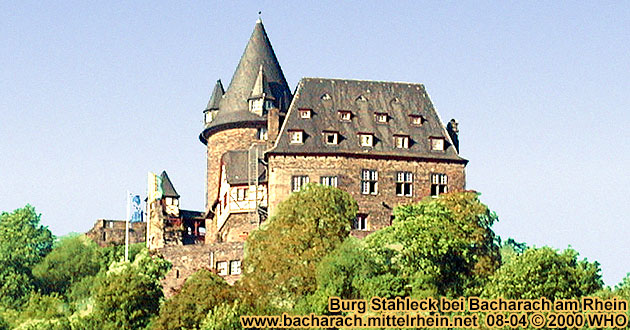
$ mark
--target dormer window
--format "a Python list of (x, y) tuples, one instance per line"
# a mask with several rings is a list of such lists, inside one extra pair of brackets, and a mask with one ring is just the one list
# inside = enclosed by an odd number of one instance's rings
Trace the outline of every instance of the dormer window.
[(444, 151), (444, 148), (445, 142), (443, 137), (431, 137), (430, 140), (431, 150), (434, 151)]
[(352, 112), (351, 111), (341, 110), (339, 112), (338, 110), (339, 118), (342, 121), (351, 121), (352, 116)]
[(290, 143), (295, 144), (302, 144), (303, 142), (303, 131), (301, 130), (292, 130), (294, 131), (289, 131), (290, 137)]
[(374, 140), (373, 135), (372, 133), (359, 133), (359, 141), (361, 146), (366, 147), (372, 147), (373, 145)]
[(325, 143), (330, 145), (334, 145), (338, 144), (339, 138), (339, 133), (334, 131), (325, 131), (323, 132)]
[(331, 100), (331, 96), (327, 93), (326, 93), (322, 95), (321, 98), (323, 100)]
[(275, 107), (274, 102), (271, 100), (265, 100), (265, 110), (268, 110)]
[(298, 109), (300, 118), (305, 119), (310, 119), (311, 117), (312, 110), (310, 109)]
[(416, 126), (422, 126), (423, 122), (423, 117), (420, 115), (410, 115), (409, 118), (410, 116), (411, 125)]
[(249, 101), (249, 105), (250, 111), (257, 114), (262, 115), (263, 110), (264, 100), (261, 98), (257, 98), (259, 99), (250, 99)]
[(388, 114), (386, 113), (375, 113), (375, 119), (377, 123), (387, 123), (388, 121)]
[(260, 140), (267, 140), (268, 138), (268, 131), (267, 127), (259, 127), (257, 130), (257, 139)]
[(211, 123), (215, 117), (217, 112), (216, 110), (212, 110), (210, 111), (206, 111), (205, 113), (205, 117), (204, 119), (206, 124)]
[(401, 149), (408, 149), (409, 147), (409, 136), (403, 135), (395, 135), (394, 138), (395, 147)]

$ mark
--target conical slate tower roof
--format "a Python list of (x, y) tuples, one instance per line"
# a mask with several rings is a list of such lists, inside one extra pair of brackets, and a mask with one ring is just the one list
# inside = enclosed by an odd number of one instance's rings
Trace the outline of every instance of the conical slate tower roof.
[(260, 18), (256, 23), (254, 29), (228, 87), (219, 104), (219, 110), (214, 120), (208, 124), (200, 136), (200, 140), (205, 144), (209, 136), (218, 131), (232, 127), (255, 127), (263, 125), (266, 121), (266, 117), (257, 115), (249, 111), (248, 98), (251, 96), (262, 67), (262, 72), (270, 93), (267, 97), (274, 100), (281, 112), (286, 112), (291, 101), (292, 95)]
[(173, 185), (166, 172), (167, 171), (163, 171), (161, 175), (162, 179), (162, 183), (163, 195), (164, 197), (168, 197), (179, 198), (180, 196), (176, 191)]
[(218, 110), (220, 102), (225, 92), (222, 84), (220, 78), (216, 83), (214, 88), (210, 99), (207, 105), (206, 110)]

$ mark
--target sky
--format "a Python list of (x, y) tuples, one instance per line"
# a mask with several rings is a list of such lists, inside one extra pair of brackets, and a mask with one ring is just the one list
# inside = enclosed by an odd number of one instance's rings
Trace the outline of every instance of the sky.
[(147, 172), (167, 171), (181, 197), (183, 209), (204, 210), (205, 146), (197, 139), (204, 123), (202, 114), (217, 78), (227, 87), (257, 19), (259, 12), (291, 90), (302, 77), (323, 77), (423, 83), (443, 121), (458, 119), (461, 155), (470, 161), (466, 168), (467, 188), (479, 191), (483, 200), (501, 219), (492, 229), (504, 239), (511, 237), (532, 246), (549, 246), (562, 250), (570, 246), (590, 261), (599, 261), (606, 285), (616, 285), (630, 270), (630, 145), (630, 2), (589, 1), (579, 2), (543, 1), (434, 1), (370, 1), (352, 2), (330, 1), (215, 1), (0, 1), (0, 211), (11, 211), (30, 203), (42, 216), (42, 223), (58, 235), (89, 230), (98, 218), (125, 219), (126, 191), (146, 195)]

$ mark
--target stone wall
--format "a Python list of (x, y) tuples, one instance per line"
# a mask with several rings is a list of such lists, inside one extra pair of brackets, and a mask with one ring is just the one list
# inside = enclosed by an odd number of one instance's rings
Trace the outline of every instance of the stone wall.
[[(393, 208), (398, 205), (416, 202), (431, 194), (431, 173), (447, 174), (448, 178), (448, 192), (465, 190), (465, 164), (450, 162), (402, 160), (388, 159), (373, 159), (357, 157), (335, 156), (291, 156), (269, 155), (269, 213), (272, 217), (278, 203), (286, 199), (291, 192), (291, 177), (297, 175), (308, 175), (311, 183), (320, 183), (320, 176), (337, 176), (339, 188), (349, 193), (359, 204), (359, 213), (367, 214), (367, 232), (380, 229), (391, 224), (391, 216)], [(377, 195), (365, 195), (361, 193), (361, 173), (362, 169), (378, 170)], [(413, 172), (413, 196), (396, 196), (396, 175), (398, 171)], [(365, 236), (364, 234), (354, 232), (354, 236)]]
[[(90, 230), (85, 234), (101, 247), (116, 245), (125, 245), (125, 236), (126, 220), (116, 220), (98, 219)], [(130, 223), (129, 232), (129, 240), (130, 244), (138, 243), (146, 241), (146, 222), (137, 222), (133, 223)]]
[[(201, 269), (206, 269), (217, 273), (217, 262), (228, 262), (236, 260), (242, 261), (243, 251), (243, 242), (233, 242), (231, 243), (219, 243), (204, 245), (168, 246), (154, 251), (155, 254), (171, 262), (172, 266), (170, 270), (162, 281), (164, 294), (168, 298), (175, 294), (181, 287), (189, 276)], [(232, 284), (240, 278), (240, 274), (229, 274), (222, 276), (229, 284)]]

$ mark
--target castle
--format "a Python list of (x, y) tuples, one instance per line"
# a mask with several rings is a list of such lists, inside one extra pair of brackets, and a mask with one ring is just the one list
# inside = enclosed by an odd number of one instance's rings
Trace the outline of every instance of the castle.
[(212, 269), (231, 283), (240, 277), (243, 245), (248, 235), (273, 215), (279, 203), (309, 182), (337, 187), (349, 193), (358, 202), (359, 212), (353, 224), (353, 235), (360, 237), (391, 224), (393, 208), (398, 205), (418, 201), (427, 196), (465, 189), (465, 167), (468, 161), (459, 156), (457, 121), (452, 120), (444, 127), (422, 84), (394, 82), (317, 78), (302, 78), (292, 94), (285, 78), (260, 18), (256, 24), (227, 90), (217, 81), (203, 115), (205, 124), (199, 138), (207, 147), (206, 211), (202, 212), (179, 210), (179, 197), (166, 173), (162, 173), (163, 198), (148, 202), (147, 247), (174, 263), (165, 280), (165, 288), (176, 288), (182, 285), (185, 278), (200, 268)]

